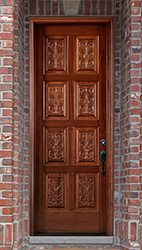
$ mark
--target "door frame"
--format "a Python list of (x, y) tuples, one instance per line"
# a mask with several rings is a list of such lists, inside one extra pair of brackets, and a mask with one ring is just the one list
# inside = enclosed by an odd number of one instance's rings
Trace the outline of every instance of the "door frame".
[(106, 209), (107, 207), (106, 216), (106, 232), (108, 236), (113, 236), (113, 199), (114, 201), (113, 194), (113, 163), (114, 131), (114, 86), (114, 53), (113, 26), (114, 28), (113, 21), (114, 17), (30, 17), (30, 133), (30, 193), (30, 236), (34, 236), (34, 231), (35, 227), (34, 222), (35, 221), (34, 206), (35, 202), (34, 197), (34, 189), (35, 181), (34, 183), (35, 169), (35, 151), (34, 147), (35, 143), (35, 133), (34, 135), (35, 127), (35, 67), (35, 55), (34, 57), (35, 50), (34, 43), (35, 39), (34, 34), (36, 24), (81, 24), (102, 24), (106, 25), (106, 68), (106, 115), (107, 119), (106, 128), (107, 153), (106, 176), (107, 190), (105, 190), (106, 194)]

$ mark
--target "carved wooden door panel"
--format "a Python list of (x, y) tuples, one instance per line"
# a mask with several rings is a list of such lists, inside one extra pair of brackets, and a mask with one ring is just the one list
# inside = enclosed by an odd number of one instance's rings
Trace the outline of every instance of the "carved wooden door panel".
[(36, 167), (35, 176), (35, 223), (36, 233), (60, 232), (83, 233), (96, 233), (105, 232), (105, 191), (106, 187), (105, 178), (101, 176), (102, 164), (100, 160), (99, 154), (101, 150), (105, 150), (105, 146), (100, 146), (100, 140), (106, 137), (106, 57), (105, 26), (101, 25), (37, 25), (36, 30), (35, 52), (36, 68), (36, 122), (35, 141), (36, 139), (35, 152)]

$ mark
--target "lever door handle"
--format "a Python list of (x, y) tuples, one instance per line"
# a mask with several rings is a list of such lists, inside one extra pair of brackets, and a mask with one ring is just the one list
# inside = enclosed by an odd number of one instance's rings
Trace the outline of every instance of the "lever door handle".
[(102, 167), (101, 176), (105, 176), (104, 164), (106, 160), (106, 151), (101, 151), (100, 154), (100, 159), (102, 162)]

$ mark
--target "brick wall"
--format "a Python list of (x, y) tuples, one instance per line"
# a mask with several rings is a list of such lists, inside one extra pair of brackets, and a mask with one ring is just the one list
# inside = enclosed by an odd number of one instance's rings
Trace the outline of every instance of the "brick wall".
[[(115, 14), (115, 1), (113, 0), (80, 0), (80, 2), (78, 10), (76, 14), (79, 15), (111, 15)], [(29, 14), (32, 15), (65, 15), (65, 10), (63, 4), (64, 3), (60, 0), (37, 0), (35, 5), (35, 0), (30, 0), (29, 3)], [(71, 0), (73, 4), (77, 0)]]
[(121, 183), (122, 199), (120, 214), (121, 225), (120, 244), (122, 247), (122, 249), (140, 249), (139, 234), (140, 210), (141, 201), (140, 198), (140, 153), (140, 109), (141, 105), (140, 100), (140, 80), (141, 58), (141, 1), (132, 1), (122, 1), (121, 12), (121, 22), (122, 26), (121, 29), (122, 33), (121, 52), (121, 118), (121, 122), (120, 126), (121, 130), (121, 143), (120, 148), (121, 160), (121, 175), (120, 179)]
[[(142, 77), (141, 77), (140, 84), (141, 85), (140, 88), (140, 98), (141, 104), (140, 108), (141, 106), (141, 111), (140, 115), (141, 119), (140, 126), (140, 183), (142, 183)], [(139, 227), (139, 244), (142, 245), (142, 205), (141, 203), (140, 212)], [(141, 76), (142, 76), (142, 35), (141, 38), (141, 47), (140, 45), (141, 49)], [(141, 15), (142, 18), (142, 4), (141, 2), (141, 9), (139, 8), (138, 12), (140, 11), (139, 15)], [(141, 17), (141, 35), (142, 33), (142, 19)], [(141, 202), (142, 200), (142, 192), (141, 190), (140, 196)]]
[(1, 1), (0, 13), (0, 75), (0, 100), (1, 98), (0, 104), (1, 108), (0, 119), (0, 130), (1, 134), (0, 141), (1, 139), (0, 148), (0, 174), (1, 172), (0, 181), (0, 215), (0, 244), (7, 246), (12, 244), (13, 236), (12, 234), (13, 230), (13, 220), (12, 216), (13, 210), (12, 204), (13, 191), (12, 178), (13, 170), (12, 166), (13, 148), (13, 107), (14, 103), (13, 92), (13, 42), (14, 38), (13, 31), (13, 5), (12, 1), (8, 3), (5, 1)]
[(114, 62), (115, 62), (114, 69), (115, 73), (114, 92), (114, 233), (115, 237), (114, 242), (117, 247), (120, 243), (120, 238), (119, 240), (120, 232), (120, 220), (121, 200), (120, 177), (120, 96), (121, 76), (121, 5), (120, 0), (116, 0), (118, 1), (115, 1), (115, 29), (114, 33), (115, 35), (114, 44), (115, 48), (114, 57), (115, 57)]
[(1, 142), (0, 155), (0, 174), (1, 172), (0, 181), (0, 224), (0, 241), (1, 249), (18, 249), (22, 242), (24, 233), (23, 222), (23, 192), (24, 160), (23, 156), (24, 140), (24, 122), (23, 124), (24, 116), (24, 94), (23, 84), (24, 76), (24, 42), (23, 38), (24, 30), (24, 8), (22, 1), (4, 0), (0, 0), (0, 40), (1, 38), (0, 47), (0, 99), (1, 110), (0, 121)]
[[(55, 16), (64, 16), (66, 15), (62, 0), (0, 0), (0, 88), (0, 103), (1, 107), (0, 122), (1, 143), (0, 154), (0, 239), (1, 249), (7, 250), (14, 249), (39, 249), (39, 247), (28, 245), (29, 225), (29, 171), (30, 167), (29, 160), (29, 16), (40, 16), (44, 15)], [(115, 36), (114, 40), (115, 46), (115, 80), (114, 85), (115, 89), (114, 145), (114, 234), (114, 246), (119, 246), (123, 249), (131, 249), (140, 250), (140, 245), (142, 245), (142, 212), (140, 207), (142, 199), (141, 185), (140, 187), (142, 172), (141, 165), (142, 153), (142, 130), (140, 130), (142, 123), (142, 112), (140, 112), (142, 100), (142, 81), (140, 84), (141, 54), (141, 9), (142, 5), (141, 0), (80, 0), (79, 7), (75, 16), (98, 15), (115, 15)], [(42, 249), (54, 248), (58, 246), (45, 246)], [(98, 246), (101, 250), (105, 246)], [(111, 246), (106, 246), (105, 248), (111, 248)]]
[(13, 50), (14, 48), (13, 60), (14, 64), (13, 66), (14, 72), (13, 70), (14, 90), (13, 88), (14, 96), (14, 107), (13, 112), (14, 120), (13, 141), (14, 142), (13, 149), (13, 249), (20, 249), (23, 241), (24, 233), (25, 235), (24, 228), (24, 208), (25, 204), (24, 193), (24, 182), (25, 178), (24, 165), (24, 5), (23, 0), (15, 0), (14, 3), (14, 24), (13, 22), (14, 28), (14, 45)]

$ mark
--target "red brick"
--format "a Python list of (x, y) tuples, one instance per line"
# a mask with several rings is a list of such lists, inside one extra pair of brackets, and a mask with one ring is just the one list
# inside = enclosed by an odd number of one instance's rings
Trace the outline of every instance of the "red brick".
[(12, 134), (10, 133), (5, 133), (0, 135), (0, 140), (3, 141), (12, 141)]
[(141, 7), (141, 1), (132, 1), (132, 3), (131, 3), (133, 7)]
[(134, 61), (139, 61), (140, 59), (140, 55), (138, 54), (139, 55), (132, 54), (131, 56), (131, 60)]
[(10, 183), (0, 183), (0, 190), (10, 190), (12, 188), (12, 184)]
[(136, 40), (132, 39), (131, 42), (132, 46), (140, 46), (140, 39), (138, 40), (139, 39)]
[(28, 236), (29, 232), (29, 224), (28, 220), (25, 220), (24, 223), (24, 230), (25, 228), (24, 232), (25, 230), (25, 235)]
[(104, 0), (102, 0), (98, 1), (100, 2), (100, 14), (103, 15), (104, 15), (104, 9), (105, 11), (104, 4), (105, 4)]
[(13, 235), (12, 225), (6, 225), (5, 230), (5, 244), (7, 245), (11, 245), (12, 243), (12, 233)]
[(131, 88), (132, 93), (134, 91), (139, 91), (140, 89), (139, 85), (131, 85), (130, 90)]
[(36, 14), (36, 9), (35, 0), (30, 0), (30, 14)]
[(140, 24), (131, 24), (131, 28), (132, 30), (136, 30), (140, 29)]
[(10, 151), (0, 151), (0, 157), (12, 157), (12, 152)]
[(130, 237), (132, 241), (135, 241), (137, 237), (137, 224), (135, 222), (131, 222), (130, 225)]
[[(3, 233), (4, 234), (3, 230), (4, 232), (4, 226), (2, 225), (0, 225), (0, 244), (3, 245), (3, 235), (4, 237)], [(2, 224), (2, 221), (1, 222)]]
[(140, 13), (140, 9), (138, 8), (132, 8), (131, 12), (133, 16), (134, 15), (139, 15)]
[(138, 213), (138, 208), (132, 207), (128, 207), (128, 212), (131, 213)]
[(10, 199), (0, 199), (0, 206), (11, 206), (12, 204), (12, 200)]
[(13, 55), (13, 53), (12, 49), (10, 50), (5, 50), (7, 49), (3, 50), (5, 49), (0, 49), (0, 56), (2, 57), (6, 57), (7, 56), (8, 57)]
[(132, 101), (131, 102), (131, 106), (136, 107), (140, 107), (140, 101), (134, 100)]
[(2, 197), (5, 198), (12, 198), (12, 191), (3, 191), (2, 193)]
[(39, 0), (38, 3), (38, 14), (40, 15), (44, 15), (44, 7), (43, 9), (44, 5), (43, 7), (44, 1)]
[(13, 4), (15, 0), (8, 0), (8, 6), (13, 6)]
[(86, 0), (85, 1), (85, 15), (90, 15), (90, 1)]
[(0, 107), (1, 107), (5, 108), (3, 107), (8, 108), (12, 108), (13, 106), (13, 102), (11, 101), (0, 101)]
[(12, 67), (0, 67), (0, 74), (11, 74), (12, 72)]
[(137, 69), (140, 68), (141, 68), (141, 63), (137, 62), (136, 64), (136, 62), (134, 63), (133, 61), (132, 66), (132, 67)]
[(2, 162), (2, 164), (7, 166), (12, 165), (12, 159), (3, 159)]
[(53, 0), (52, 6), (53, 4), (52, 9), (52, 14), (54, 15), (58, 15), (58, 1), (57, 0)]
[(13, 225), (14, 235), (14, 241), (17, 241), (18, 233), (18, 227), (16, 221)]
[(139, 16), (140, 17), (136, 16), (132, 16), (131, 21), (132, 23), (135, 22), (141, 23), (141, 17)]
[(12, 208), (10, 207), (8, 208), (4, 208), (2, 209), (2, 213), (3, 215), (7, 215), (12, 214)]
[(138, 183), (139, 181), (139, 177), (133, 176), (131, 177), (129, 177), (130, 184), (131, 183)]
[(13, 110), (11, 109), (4, 109), (3, 112), (3, 116), (12, 116), (13, 112)]
[(11, 7), (7, 6), (9, 7), (4, 7), (3, 10), (3, 14), (12, 14), (13, 12), (13, 7)]
[(3, 43), (3, 47), (6, 48), (12, 48), (13, 46), (13, 41), (4, 41)]
[(3, 31), (8, 31), (9, 32), (13, 31), (13, 27), (14, 29), (13, 25), (9, 24), (3, 24)]
[(0, 39), (3, 40), (12, 40), (13, 38), (13, 34), (11, 33), (0, 33)]
[[(51, 2), (52, 1), (48, 0), (46, 2), (46, 15), (50, 15), (51, 13)], [(60, 10), (61, 12), (63, 11), (61, 10)]]
[(6, 16), (2, 15), (1, 17), (0, 15), (0, 22), (3, 23), (12, 23), (13, 21), (13, 16), (11, 15)]
[(11, 75), (6, 75), (3, 77), (3, 81), (6, 82), (12, 82), (13, 80), (13, 76)]
[(139, 76), (140, 74), (141, 73), (137, 70), (131, 70), (131, 76)]
[(12, 99), (13, 97), (13, 93), (11, 92), (4, 92), (3, 94), (3, 98), (6, 99)]
[(13, 144), (10, 142), (4, 142), (2, 145), (2, 149), (12, 149), (13, 148)]

